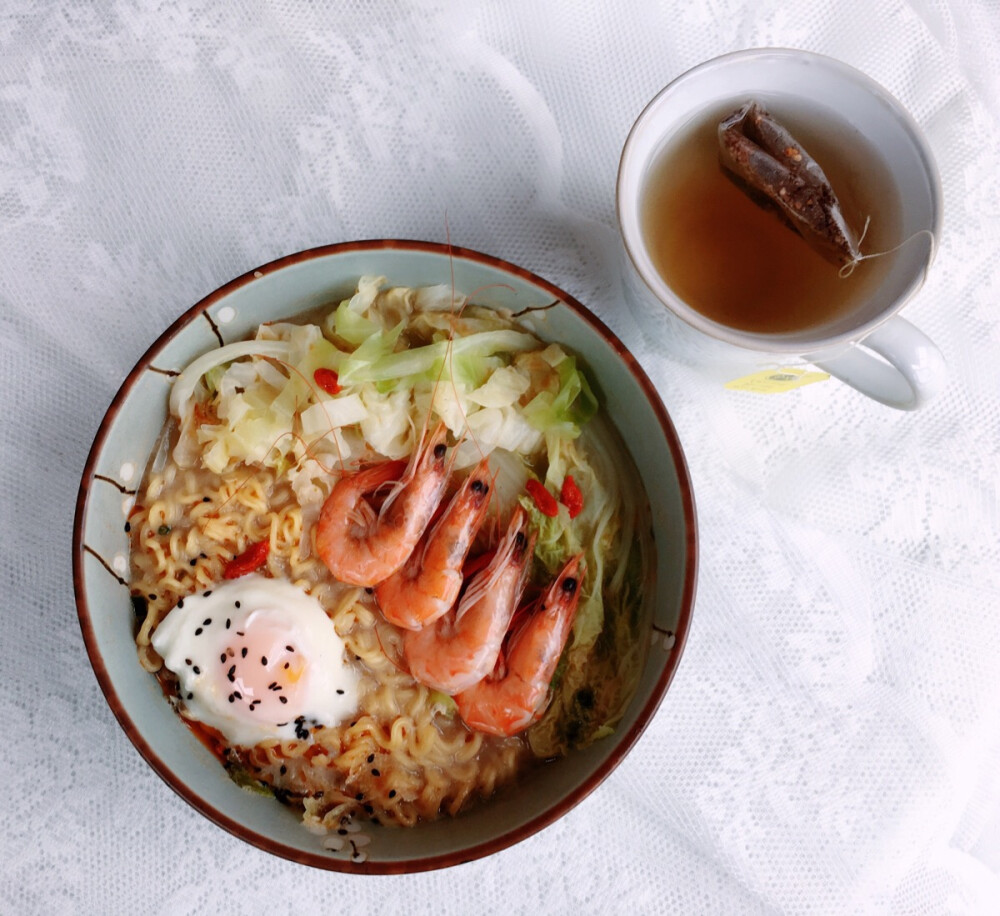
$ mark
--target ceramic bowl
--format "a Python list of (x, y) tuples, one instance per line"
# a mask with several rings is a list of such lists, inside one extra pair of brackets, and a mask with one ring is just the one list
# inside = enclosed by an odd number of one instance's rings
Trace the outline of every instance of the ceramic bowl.
[[(412, 872), (442, 867), (488, 855), (525, 838), (557, 820), (597, 787), (633, 748), (660, 705), (679, 662), (692, 611), (697, 561), (695, 512), (689, 475), (675, 429), (652, 384), (629, 352), (592, 313), (566, 293), (525, 270), (486, 255), (432, 243), (384, 240), (332, 245), (284, 257), (233, 280), (188, 310), (151, 346), (125, 380), (102, 421), (85, 468), (78, 498), (74, 535), (74, 579), (79, 618), (91, 664), (113, 713), (147, 763), (182, 797), (210, 820), (246, 841), (276, 855), (326, 869), (366, 873)], [(573, 349), (604, 397), (605, 406), (629, 448), (651, 502), (656, 554), (656, 585), (647, 597), (652, 609), (651, 649), (634, 699), (614, 735), (535, 771), (517, 785), (460, 816), (405, 829), (365, 825), (341, 843), (306, 831), (297, 813), (266, 796), (255, 795), (237, 786), (168, 704), (157, 681), (138, 665), (133, 639), (133, 611), (127, 579), (129, 546), (124, 523), (145, 465), (165, 421), (169, 388), (174, 374), (204, 351), (251, 335), (260, 322), (288, 317), (350, 296), (360, 275), (384, 275), (392, 285), (416, 286), (452, 282), (462, 292), (478, 291), (475, 302), (514, 309), (555, 303), (552, 307), (532, 313), (535, 333)]]

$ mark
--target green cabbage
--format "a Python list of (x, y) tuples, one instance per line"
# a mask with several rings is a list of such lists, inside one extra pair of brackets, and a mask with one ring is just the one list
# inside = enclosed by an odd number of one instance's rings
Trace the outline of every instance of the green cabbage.
[(583, 549), (586, 569), (571, 639), (553, 679), (551, 703), (543, 717), (528, 732), (529, 742), (536, 756), (548, 758), (585, 745), (610, 733), (619, 722), (636, 687), (645, 658), (648, 624), (645, 602), (652, 564), (649, 509), (631, 484), (637, 474), (629, 472), (627, 454), (610, 422), (601, 414), (590, 423), (578, 440), (549, 439), (548, 446), (549, 461), (545, 483), (550, 491), (559, 494), (564, 478), (571, 474), (584, 495), (584, 509), (572, 521), (564, 506), (555, 517), (544, 516), (527, 500), (523, 500), (537, 526), (536, 556), (550, 578), (569, 558)]

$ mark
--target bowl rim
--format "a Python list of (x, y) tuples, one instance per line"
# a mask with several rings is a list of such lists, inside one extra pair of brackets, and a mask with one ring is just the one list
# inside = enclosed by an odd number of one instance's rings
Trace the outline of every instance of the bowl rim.
[[(264, 851), (306, 866), (357, 874), (406, 874), (444, 868), (486, 857), (521, 842), (558, 820), (596, 789), (625, 758), (649, 724), (665, 696), (683, 654), (694, 605), (698, 564), (697, 519), (690, 474), (678, 435), (657, 390), (635, 357), (602, 321), (574, 297), (533, 272), (491, 255), (448, 243), (388, 238), (335, 243), (309, 248), (277, 258), (228, 281), (184, 311), (144, 352), (121, 384), (101, 420), (86, 459), (77, 496), (73, 528), (73, 583), (77, 614), (89, 660), (106, 701), (122, 729), (149, 766), (173, 790), (203, 816), (236, 837)], [(94, 473), (111, 427), (138, 381), (162, 349), (184, 328), (221, 299), (256, 279), (306, 261), (352, 251), (403, 250), (471, 261), (522, 278), (565, 304), (610, 346), (640, 386), (656, 416), (678, 475), (685, 528), (685, 566), (678, 621), (673, 633), (674, 643), (652, 691), (629, 729), (618, 736), (613, 752), (579, 785), (525, 823), (467, 848), (410, 859), (358, 862), (296, 848), (263, 835), (227, 815), (186, 785), (164, 762), (144, 736), (115, 689), (96, 638), (85, 583), (84, 556), (91, 552), (82, 541)], [(124, 579), (108, 567), (109, 572), (127, 586)]]

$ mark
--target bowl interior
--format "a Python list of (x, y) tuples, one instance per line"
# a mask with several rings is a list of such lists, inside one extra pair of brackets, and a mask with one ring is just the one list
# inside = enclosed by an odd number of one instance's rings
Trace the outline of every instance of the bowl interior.
[[(458, 863), (498, 850), (539, 830), (581, 800), (609, 773), (638, 738), (661, 701), (680, 656), (693, 603), (696, 565), (694, 505), (687, 470), (675, 431), (649, 380), (625, 349), (589, 311), (552, 285), (519, 268), (477, 253), (420, 242), (380, 241), (331, 246), (289, 256), (234, 280), (190, 309), (148, 350), (124, 382), (101, 425), (85, 469), (78, 502), (74, 539), (75, 586), (80, 620), (92, 665), (111, 708), (134, 744), (161, 777), (207, 817), (251, 843), (293, 860), (330, 869), (381, 872), (413, 871)], [(124, 524), (144, 468), (165, 421), (167, 400), (173, 375), (206, 350), (249, 336), (261, 322), (286, 318), (351, 295), (361, 274), (384, 275), (390, 284), (416, 286), (451, 282), (452, 272), (456, 289), (481, 304), (520, 310), (530, 306), (555, 305), (532, 313), (528, 321), (541, 338), (562, 342), (579, 356), (636, 464), (652, 505), (656, 570), (655, 588), (646, 597), (653, 611), (652, 646), (636, 695), (615, 735), (539, 770), (496, 798), (460, 816), (406, 830), (363, 825), (335, 850), (304, 829), (297, 814), (269, 798), (241, 790), (168, 705), (156, 680), (138, 665), (133, 638), (133, 613), (127, 581), (129, 544)]]

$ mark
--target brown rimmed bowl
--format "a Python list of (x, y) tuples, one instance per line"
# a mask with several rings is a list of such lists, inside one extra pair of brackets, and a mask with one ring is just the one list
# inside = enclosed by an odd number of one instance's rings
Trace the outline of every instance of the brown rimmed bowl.
[[(663, 700), (678, 664), (690, 623), (696, 583), (697, 531), (691, 482), (677, 433), (655, 389), (635, 359), (603, 323), (571, 296), (526, 270), (481, 253), (428, 242), (379, 240), (332, 245), (289, 255), (236, 278), (194, 305), (160, 336), (125, 379), (101, 423), (85, 466), (77, 503), (74, 531), (74, 583), (80, 623), (91, 663), (111, 710), (139, 752), (168, 785), (211, 821), (261, 849), (304, 864), (339, 871), (376, 874), (414, 872), (444, 867), (486, 856), (522, 840), (557, 820), (595, 789), (633, 748)], [(513, 309), (551, 305), (530, 315), (533, 329), (541, 338), (560, 342), (577, 354), (631, 453), (651, 503), (656, 565), (655, 583), (647, 596), (652, 612), (651, 646), (636, 694), (615, 734), (569, 756), (536, 769), (520, 783), (462, 815), (406, 829), (367, 825), (333, 843), (304, 829), (296, 811), (238, 787), (170, 707), (157, 681), (138, 665), (133, 637), (133, 609), (127, 580), (129, 543), (124, 524), (142, 473), (164, 423), (171, 380), (190, 360), (212, 348), (250, 336), (261, 322), (286, 318), (350, 296), (360, 275), (384, 275), (391, 285), (419, 286), (454, 282), (457, 291), (475, 294), (476, 303)]]

